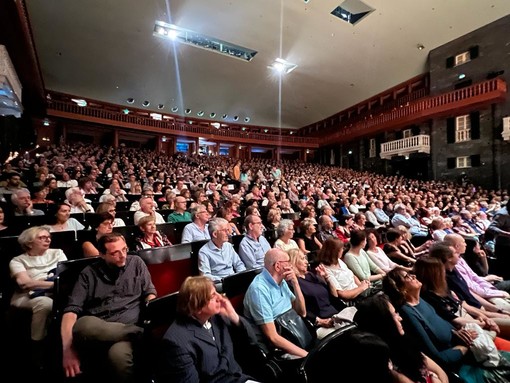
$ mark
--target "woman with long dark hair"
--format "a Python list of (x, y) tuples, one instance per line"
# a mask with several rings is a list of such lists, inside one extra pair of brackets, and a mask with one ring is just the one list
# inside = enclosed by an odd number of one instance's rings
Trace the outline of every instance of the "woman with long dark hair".
[(422, 353), (412, 339), (406, 335), (401, 323), (402, 319), (386, 296), (381, 293), (366, 299), (358, 305), (358, 309), (354, 317), (354, 321), (357, 325), (359, 329), (372, 333), (380, 337), (388, 344), (390, 351), (390, 358), (393, 364), (394, 373), (403, 375), (411, 381), (423, 383), (448, 382), (448, 378), (445, 372), (438, 364)]

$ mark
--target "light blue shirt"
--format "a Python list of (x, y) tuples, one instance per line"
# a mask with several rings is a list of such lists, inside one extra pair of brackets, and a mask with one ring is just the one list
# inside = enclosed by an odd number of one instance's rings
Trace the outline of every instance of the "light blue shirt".
[(376, 217), (378, 222), (383, 223), (389, 223), (390, 221), (389, 217), (388, 216), (382, 209), (376, 208), (374, 212), (374, 214)]
[(210, 239), (210, 236), (208, 228), (208, 224), (206, 224), (203, 232), (193, 221), (184, 227), (181, 239), (181, 243), (186, 243)]
[(284, 279), (279, 286), (265, 267), (254, 279), (250, 285), (245, 295), (243, 303), (244, 307), (244, 313), (247, 318), (258, 325), (274, 322), (275, 318), (290, 309), (295, 298), (294, 294), (290, 290), (286, 281)]
[(208, 277), (215, 281), (219, 281), (223, 278), (238, 272), (246, 270), (245, 266), (234, 249), (231, 243), (227, 242), (223, 243), (222, 247), (218, 248), (211, 240), (201, 247), (198, 254), (198, 266), (200, 274)]
[(239, 256), (246, 266), (247, 269), (262, 267), (264, 266), (264, 257), (266, 253), (271, 247), (266, 238), (261, 235), (258, 239), (258, 241), (246, 234), (240, 243), (239, 248)]

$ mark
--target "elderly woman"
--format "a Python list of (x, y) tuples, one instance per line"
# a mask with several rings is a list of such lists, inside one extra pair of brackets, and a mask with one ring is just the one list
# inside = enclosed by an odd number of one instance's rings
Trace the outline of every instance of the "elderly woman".
[(286, 219), (282, 219), (277, 228), (277, 239), (274, 244), (274, 247), (280, 249), (284, 251), (288, 251), (291, 249), (300, 249), (296, 242), (292, 239), (294, 235), (294, 224), (292, 220)]
[(50, 228), (50, 232), (69, 231), (76, 231), (85, 229), (84, 225), (74, 218), (70, 217), (71, 206), (67, 202), (62, 202), (57, 205), (57, 211), (55, 215), (55, 223), (49, 226)]
[(87, 240), (82, 243), (82, 248), (84, 257), (93, 257), (99, 255), (99, 251), (97, 248), (97, 243), (100, 237), (113, 231), (114, 216), (109, 213), (101, 213), (99, 214), (95, 214), (91, 224), (93, 230), (91, 232), (91, 238)]
[(244, 374), (241, 368), (234, 358), (233, 342), (229, 330), (241, 329), (249, 325), (236, 312), (229, 300), (217, 292), (213, 283), (208, 277), (200, 276), (196, 277), (188, 277), (183, 283), (179, 291), (177, 306), (177, 318), (168, 329), (163, 338), (162, 347), (161, 361), (157, 369), (158, 373), (158, 381), (170, 381), (178, 383), (193, 382), (227, 382), (238, 383), (245, 382), (251, 378)]
[(172, 244), (165, 235), (157, 230), (156, 221), (154, 216), (149, 215), (141, 218), (138, 222), (138, 226), (140, 230), (143, 234), (141, 237), (136, 238), (136, 250), (150, 248), (167, 246), (171, 246)]
[(320, 339), (335, 330), (335, 323), (341, 322), (342, 318), (352, 320), (355, 310), (348, 309), (340, 315), (337, 315), (347, 307), (338, 297), (337, 291), (332, 280), (329, 276), (324, 265), (318, 265), (314, 271), (307, 270), (309, 266), (307, 256), (300, 249), (291, 249), (289, 252), (290, 262), (298, 278), (298, 282), (304, 297), (306, 306), (307, 317), (317, 328), (317, 336)]
[(175, 201), (176, 195), (171, 189), (167, 189), (164, 196), (165, 204), (160, 208), (163, 210), (175, 210)]
[(316, 236), (316, 227), (314, 223), (311, 219), (307, 218), (301, 222), (301, 232), (297, 239), (297, 243), (302, 252), (306, 254), (317, 251), (323, 246)]
[(32, 311), (31, 328), (32, 348), (35, 367), (41, 366), (45, 349), (43, 342), (47, 334), (47, 322), (52, 311), (53, 301), (51, 294), (53, 287), (53, 278), (58, 262), (67, 260), (66, 256), (61, 249), (50, 249), (51, 238), (48, 226), (37, 226), (24, 230), (17, 239), (25, 253), (12, 258), (9, 264), (10, 274), (16, 284), (16, 289), (11, 300), (11, 305), (20, 309), (26, 309)]
[(269, 225), (269, 230), (276, 230), (281, 220), (281, 212), (279, 209), (275, 208), (268, 211), (266, 219)]

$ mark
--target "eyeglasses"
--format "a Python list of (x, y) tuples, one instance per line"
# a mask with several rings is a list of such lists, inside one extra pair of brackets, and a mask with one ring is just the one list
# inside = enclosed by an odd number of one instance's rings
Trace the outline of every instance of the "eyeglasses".
[(289, 259), (283, 260), (278, 260), (273, 264), (276, 265), (278, 263), (286, 263), (286, 264), (290, 263), (290, 257)]
[(40, 236), (35, 237), (40, 240), (46, 240), (51, 241), (51, 236), (42, 235)]

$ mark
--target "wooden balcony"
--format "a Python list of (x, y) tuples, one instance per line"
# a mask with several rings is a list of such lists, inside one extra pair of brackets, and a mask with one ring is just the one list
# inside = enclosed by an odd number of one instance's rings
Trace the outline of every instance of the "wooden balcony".
[(390, 129), (397, 129), (402, 127), (420, 123), (429, 119), (462, 114), (483, 106), (505, 101), (507, 90), (506, 82), (500, 78), (489, 80), (461, 89), (435, 96), (430, 96), (411, 102), (378, 115), (366, 117), (363, 121), (346, 125), (338, 126), (337, 132), (326, 137), (323, 141), (329, 144), (348, 142), (354, 139)]
[(383, 159), (389, 159), (393, 156), (407, 156), (412, 153), (416, 153), (417, 152), (430, 154), (430, 135), (418, 135), (388, 142), (381, 144), (381, 148), (380, 157)]
[(81, 107), (69, 100), (58, 100), (52, 99), (47, 101), (47, 114), (56, 117), (117, 127), (128, 130), (150, 132), (163, 135), (193, 138), (202, 138), (219, 142), (230, 142), (238, 144), (246, 144), (291, 147), (310, 149), (319, 148), (318, 138), (296, 136), (292, 135), (256, 133), (248, 131), (244, 131), (239, 127), (226, 128), (222, 127), (218, 129), (208, 123), (195, 119), (196, 123), (191, 124), (186, 121), (180, 121), (172, 116), (164, 116), (161, 121), (154, 119), (148, 115), (142, 115), (138, 113), (123, 114), (120, 106), (113, 108), (100, 105)]

